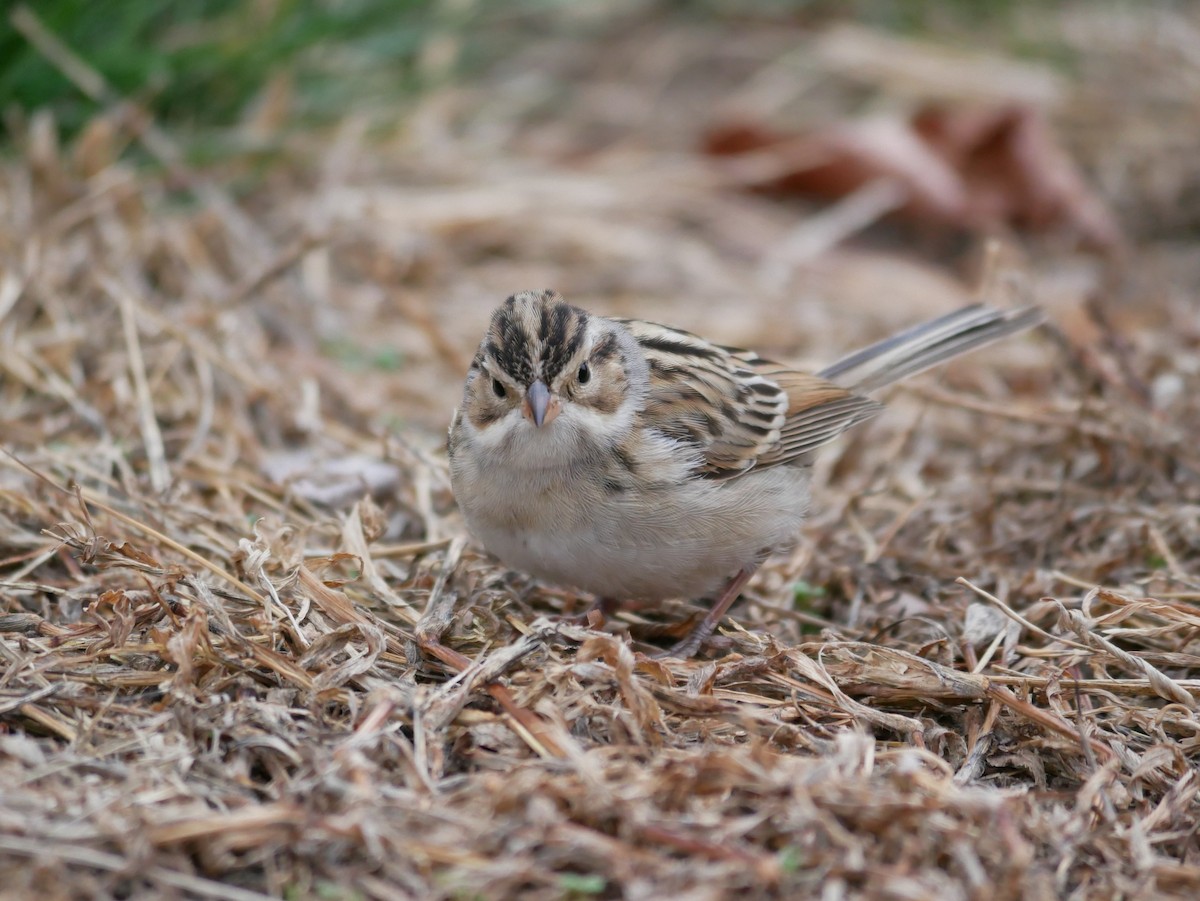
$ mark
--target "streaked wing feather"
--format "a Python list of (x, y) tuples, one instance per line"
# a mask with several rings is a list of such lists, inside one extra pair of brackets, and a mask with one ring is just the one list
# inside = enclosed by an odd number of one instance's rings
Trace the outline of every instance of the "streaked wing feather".
[(759, 459), (759, 466), (798, 462), (822, 446), (834, 440), (849, 428), (876, 415), (883, 406), (871, 399), (851, 392), (817, 376), (768, 364), (775, 369), (767, 375), (781, 385), (789, 399), (789, 407), (779, 442)]
[(878, 404), (814, 375), (793, 370), (741, 349), (714, 345), (693, 334), (638, 320), (622, 320), (640, 344), (650, 366), (651, 388), (643, 414), (647, 424), (674, 438), (695, 445), (704, 458), (703, 473), (708, 478), (731, 478), (752, 469), (802, 460), (809, 453), (878, 411)]
[(695, 445), (703, 459), (703, 475), (715, 478), (732, 477), (757, 465), (762, 456), (778, 443), (785, 421), (788, 399), (781, 386), (757, 372), (757, 368), (729, 351), (690, 333), (641, 320), (623, 320), (642, 348), (650, 368), (650, 390), (643, 413), (646, 423), (673, 438)]

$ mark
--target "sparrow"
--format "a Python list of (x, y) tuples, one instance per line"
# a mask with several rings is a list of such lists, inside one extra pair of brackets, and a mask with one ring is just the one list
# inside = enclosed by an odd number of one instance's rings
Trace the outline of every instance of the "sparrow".
[(467, 374), (461, 404), (452, 417), (448, 445), (452, 490), (471, 534), (502, 562), (542, 580), (594, 594), (604, 610), (628, 601), (655, 602), (673, 598), (713, 599), (708, 613), (684, 639), (663, 654), (687, 658), (700, 649), (766, 556), (795, 545), (808, 505), (814, 452), (883, 408), (867, 394), (908, 376), (1037, 324), (1042, 316), (1036, 307), (1004, 310), (975, 303), (854, 352), (813, 375), (763, 358), (750, 351), (716, 344), (689, 332), (648, 321), (595, 316), (548, 290), (514, 293), (495, 310)]

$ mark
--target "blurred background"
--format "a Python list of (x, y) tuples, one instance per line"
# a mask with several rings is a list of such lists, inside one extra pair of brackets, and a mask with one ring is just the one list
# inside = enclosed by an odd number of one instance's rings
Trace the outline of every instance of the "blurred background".
[[(191, 0), (169, 4), (49, 1), (8, 7), (0, 45), (0, 82), (8, 156), (28, 164), (26, 181), (13, 175), (5, 252), (14, 261), (30, 232), (69, 235), (78, 223), (107, 223), (87, 243), (95, 266), (87, 271), (46, 244), (56, 289), (77, 298), (106, 293), (94, 273), (108, 271), (148, 308), (224, 329), (217, 338), (234, 359), (276, 361), (285, 375), (268, 379), (302, 414), (301, 432), (325, 415), (378, 435), (401, 426), (439, 434), (490, 308), (514, 290), (551, 286), (589, 308), (667, 321), (793, 360), (817, 363), (902, 325), (964, 302), (981, 283), (985, 243), (999, 238), (1008, 293), (1035, 297), (1051, 311), (1062, 339), (1085, 355), (1112, 329), (1151, 354), (1136, 380), (1146, 399), (1175, 397), (1192, 359), (1155, 343), (1200, 285), (1200, 156), (1197, 152), (1200, 13), (1188, 3), (749, 0), (745, 2), (470, 0)], [(1047, 389), (1045, 373), (1026, 387)]]

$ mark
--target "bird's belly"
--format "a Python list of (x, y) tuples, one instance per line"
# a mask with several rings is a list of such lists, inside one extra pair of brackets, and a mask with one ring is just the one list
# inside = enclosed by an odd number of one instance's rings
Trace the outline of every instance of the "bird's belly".
[(668, 598), (703, 597), (715, 593), (726, 579), (753, 558), (761, 548), (723, 547), (706, 554), (681, 553), (676, 545), (647, 540), (634, 544), (625, 543), (620, 546), (600, 543), (592, 530), (579, 532), (499, 532), (480, 536), (486, 547), (507, 564), (549, 582), (616, 599), (660, 600)]
[(566, 485), (556, 489), (524, 492), (473, 492), (463, 510), (472, 533), (494, 554), (508, 565), (547, 581), (618, 599), (659, 600), (669, 598), (698, 598), (715, 594), (731, 575), (760, 559), (763, 552), (791, 544), (799, 530), (807, 500), (807, 472), (779, 466), (726, 482), (673, 485), (661, 491), (609, 493)]

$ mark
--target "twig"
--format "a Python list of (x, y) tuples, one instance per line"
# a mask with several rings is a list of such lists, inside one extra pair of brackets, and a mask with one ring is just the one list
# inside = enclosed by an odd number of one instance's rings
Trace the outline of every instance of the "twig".
[(977, 594), (995, 605), (1006, 615), (1027, 629), (1040, 636), (1054, 642), (1058, 642), (1077, 649), (1091, 652), (1092, 648), (1069, 639), (1053, 635), (1022, 616), (998, 598), (975, 585), (963, 577), (956, 578), (956, 583), (964, 585)]
[(1193, 711), (1197, 706), (1195, 698), (1174, 680), (1168, 677), (1146, 660), (1132, 655), (1117, 646), (1094, 630), (1094, 624), (1079, 611), (1069, 610), (1059, 602), (1060, 622), (1065, 623), (1082, 638), (1132, 669), (1142, 673), (1153, 687), (1158, 695), (1166, 700), (1182, 704)]
[(151, 486), (156, 495), (161, 496), (170, 484), (170, 475), (165, 456), (164, 445), (156, 414), (146, 373), (135, 314), (136, 303), (129, 291), (114, 278), (102, 273), (99, 277), (100, 284), (116, 303), (120, 312), (129, 361), (129, 367), (134, 384), (138, 407), (138, 419), (145, 449)]
[(232, 288), (228, 295), (219, 302), (219, 307), (225, 309), (236, 307), (288, 270), (310, 252), (326, 243), (327, 238), (321, 235), (305, 234), (279, 253), (264, 267), (241, 281)]
[(1015, 712), (1019, 715), (1069, 739), (1082, 747), (1086, 743), (1096, 755), (1102, 757), (1105, 763), (1116, 757), (1111, 748), (1097, 740), (1082, 735), (1069, 723), (1054, 713), (1035, 706), (1016, 697), (1008, 688), (998, 685), (989, 685), (986, 690), (988, 695)]
[(418, 642), (438, 641), (449, 626), (453, 616), (454, 607), (457, 599), (454, 594), (445, 592), (445, 588), (449, 578), (456, 568), (466, 543), (466, 537), (461, 535), (450, 543), (427, 601), (426, 608), (416, 626), (415, 631)]

